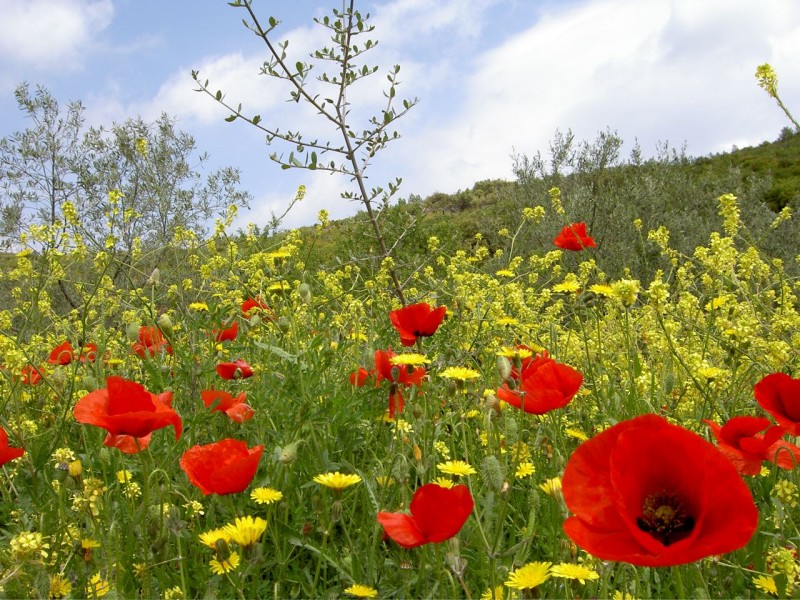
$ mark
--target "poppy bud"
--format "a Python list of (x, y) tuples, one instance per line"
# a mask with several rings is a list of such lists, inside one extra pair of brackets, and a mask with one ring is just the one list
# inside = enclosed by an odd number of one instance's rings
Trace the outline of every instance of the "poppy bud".
[(496, 362), (497, 370), (502, 380), (505, 380), (509, 378), (512, 370), (510, 361), (504, 356), (496, 356)]
[(312, 298), (311, 287), (306, 283), (302, 283), (298, 288), (298, 293), (302, 301), (307, 304), (310, 304)]
[(278, 447), (275, 450), (275, 454), (276, 460), (282, 464), (287, 465), (292, 463), (296, 460), (298, 447), (302, 440), (298, 440), (282, 448)]
[(138, 322), (132, 322), (127, 325), (126, 331), (126, 335), (129, 341), (134, 342), (139, 342), (139, 336), (140, 326)]
[(495, 491), (499, 491), (503, 485), (504, 477), (502, 468), (499, 461), (496, 456), (489, 455), (484, 458), (482, 465), (482, 475), (488, 486)]
[(251, 327), (255, 327), (256, 326), (260, 323), (261, 319), (261, 317), (257, 314), (253, 314), (253, 315), (249, 317), (248, 321)]
[(485, 397), (484, 402), (487, 409), (497, 412), (500, 410), (499, 401), (495, 394), (490, 394)]
[(153, 269), (147, 281), (147, 285), (155, 287), (160, 283), (160, 271), (157, 267)]
[(281, 316), (276, 323), (278, 327), (281, 332), (286, 333), (290, 331), (291, 327), (291, 323), (289, 319), (285, 316)]
[(160, 315), (157, 321), (157, 325), (163, 332), (169, 336), (171, 336), (173, 332), (173, 324), (171, 319), (168, 314), (164, 313), (165, 314)]

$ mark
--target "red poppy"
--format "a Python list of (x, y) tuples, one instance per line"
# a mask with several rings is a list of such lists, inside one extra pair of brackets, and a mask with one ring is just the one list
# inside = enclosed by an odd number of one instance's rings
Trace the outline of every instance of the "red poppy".
[(164, 337), (162, 332), (157, 326), (142, 326), (139, 330), (138, 341), (132, 345), (132, 352), (144, 359), (148, 356), (152, 357), (163, 349), (169, 354), (172, 355), (172, 348)]
[(225, 391), (215, 390), (203, 390), (200, 397), (207, 408), (213, 405), (212, 412), (218, 411), (223, 412), (232, 420), (239, 423), (246, 421), (253, 417), (254, 411), (250, 406), (245, 403), (246, 397), (246, 393), (242, 392), (235, 398)]
[(238, 334), (238, 322), (234, 321), (228, 328), (213, 329), (212, 333), (215, 337), (215, 342), (231, 341), (235, 340)]
[(104, 446), (117, 448), (122, 452), (126, 454), (134, 454), (147, 448), (150, 444), (152, 432), (142, 437), (136, 437), (129, 435), (117, 435), (108, 433), (103, 443)]
[(414, 345), (418, 337), (433, 336), (448, 311), (444, 305), (433, 310), (426, 302), (409, 305), (397, 310), (390, 311), (389, 316), (393, 325), (400, 335), (401, 342), (405, 347)]
[(241, 307), (242, 315), (248, 319), (255, 314), (263, 313), (267, 319), (272, 320), (274, 319), (274, 314), (272, 310), (260, 296), (255, 297), (257, 298), (249, 298), (242, 303)]
[(74, 411), (75, 418), (78, 422), (102, 427), (112, 434), (117, 435), (123, 434), (141, 438), (155, 430), (170, 426), (174, 427), (176, 439), (180, 437), (182, 430), (182, 422), (180, 416), (171, 408), (172, 392), (165, 392), (158, 395), (149, 392), (141, 385), (118, 376), (107, 377), (107, 388), (96, 390), (82, 397), (76, 404)]
[(241, 359), (238, 359), (232, 362), (218, 364), (216, 368), (217, 374), (224, 379), (228, 380), (235, 379), (242, 379), (250, 377), (254, 374), (252, 367), (245, 361)]
[(351, 385), (359, 387), (363, 386), (370, 374), (365, 368), (361, 367), (356, 370), (350, 373), (349, 378)]
[(215, 494), (223, 495), (242, 492), (249, 485), (255, 475), (264, 447), (261, 445), (248, 449), (246, 442), (232, 439), (225, 439), (208, 445), (196, 445), (186, 451), (180, 459), (180, 466), (186, 473), (191, 483), (200, 489), (204, 495)]
[(730, 552), (746, 545), (757, 529), (758, 512), (749, 489), (735, 468), (716, 447), (699, 436), (653, 413), (619, 423), (579, 446), (569, 459), (562, 480), (563, 498), (573, 515), (564, 522), (564, 531), (577, 545), (602, 560), (620, 561), (640, 566), (669, 566), (693, 562), (705, 557)]
[(24, 449), (9, 446), (7, 433), (4, 428), (0, 425), (0, 466), (1, 466), (12, 460), (19, 458), (24, 454)]
[(742, 475), (759, 475), (763, 461), (769, 461), (784, 469), (791, 470), (800, 460), (800, 447), (781, 440), (787, 431), (782, 427), (773, 424), (766, 418), (747, 416), (733, 417), (723, 426), (709, 420), (704, 420), (710, 427), (719, 445), (720, 449)]
[(505, 382), (497, 391), (496, 397), (518, 408), (522, 408), (525, 412), (535, 414), (544, 414), (552, 410), (566, 406), (577, 393), (583, 381), (583, 377), (581, 373), (569, 366), (558, 362), (544, 355), (537, 355), (532, 361), (523, 368), (521, 386), (514, 391)]
[(386, 534), (404, 548), (412, 548), (428, 543), (438, 543), (454, 537), (460, 530), (473, 510), (474, 502), (468, 488), (460, 484), (448, 489), (435, 484), (426, 484), (417, 489), (410, 504), (410, 514), (381, 512), (377, 513), (377, 520), (383, 527)]
[(563, 228), (553, 241), (557, 247), (565, 250), (578, 251), (590, 247), (596, 247), (594, 239), (587, 234), (586, 224), (583, 222), (577, 222)]
[(21, 369), (20, 374), (20, 379), (23, 384), (28, 385), (37, 385), (42, 379), (42, 375), (41, 371), (32, 365), (28, 364)]
[(47, 361), (48, 363), (56, 365), (68, 365), (74, 359), (74, 352), (71, 343), (68, 341), (64, 341), (52, 350)]
[(759, 405), (772, 415), (778, 424), (784, 427), (791, 436), (800, 436), (800, 379), (795, 379), (784, 373), (779, 372), (768, 375), (761, 379), (754, 387), (754, 395)]

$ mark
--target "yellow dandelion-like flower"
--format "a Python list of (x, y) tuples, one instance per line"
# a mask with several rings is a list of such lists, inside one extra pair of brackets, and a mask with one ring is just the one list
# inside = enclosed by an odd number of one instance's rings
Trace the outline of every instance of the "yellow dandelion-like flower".
[(82, 538), (81, 541), (81, 548), (84, 550), (89, 550), (101, 547), (100, 543), (90, 538)]
[(470, 464), (464, 461), (456, 460), (452, 461), (445, 461), (447, 462), (437, 464), (437, 468), (444, 473), (456, 476), (464, 476), (476, 474), (477, 472)]
[(599, 576), (597, 572), (583, 565), (568, 563), (561, 563), (551, 567), (550, 573), (553, 577), (557, 577), (569, 579), (577, 580), (584, 585), (586, 580), (595, 580), (599, 578)]
[(430, 363), (430, 360), (425, 355), (416, 353), (405, 353), (394, 356), (389, 359), (392, 365), (401, 366), (417, 366)]
[(61, 574), (57, 574), (50, 577), (49, 598), (54, 599), (60, 599), (69, 595), (72, 590), (72, 585), (70, 581)]
[(203, 302), (193, 302), (188, 305), (189, 309), (200, 312), (208, 312), (209, 308), (207, 304)]
[(202, 533), (199, 536), (200, 541), (205, 545), (215, 550), (218, 541), (222, 540), (226, 542), (230, 542), (230, 535), (223, 527)]
[(530, 358), (536, 348), (509, 347), (503, 346), (500, 350), (496, 352), (496, 356), (502, 356), (509, 359), (523, 359)]
[(449, 489), (454, 488), (455, 484), (452, 479), (444, 477), (437, 477), (433, 482), (441, 487)]
[(753, 578), (753, 583), (760, 591), (776, 596), (778, 595), (777, 587), (773, 577), (763, 575)]
[(521, 462), (517, 467), (515, 474), (516, 478), (523, 478), (527, 477), (531, 475), (535, 472), (535, 467), (533, 463), (529, 462)]
[(533, 562), (527, 564), (512, 572), (509, 577), (508, 581), (505, 582), (505, 586), (521, 590), (535, 588), (550, 578), (550, 569), (553, 563), (547, 562)]
[(90, 598), (99, 598), (108, 594), (110, 590), (110, 586), (109, 582), (101, 577), (100, 573), (97, 573), (90, 578), (87, 587), (87, 596)]
[(368, 337), (363, 333), (359, 332), (352, 332), (347, 335), (347, 339), (351, 340), (360, 341), (368, 341)]
[(481, 415), (482, 417), (481, 412), (476, 409), (472, 409), (466, 413), (465, 416), (467, 418), (473, 419), (475, 418), (479, 418)]
[(505, 269), (501, 269), (497, 271), (496, 271), (495, 275), (499, 277), (505, 277), (512, 278), (516, 276), (516, 275), (513, 270)]
[(580, 291), (581, 287), (579, 283), (575, 280), (569, 280), (552, 286), (552, 291), (558, 293), (575, 293)]
[(313, 478), (313, 481), (319, 484), (335, 490), (341, 490), (361, 482), (362, 480), (360, 476), (356, 474), (343, 474), (337, 471), (333, 473), (330, 472), (318, 475)]
[(721, 376), (727, 372), (725, 370), (717, 367), (711, 366), (706, 366), (698, 369), (697, 373), (702, 377), (707, 380), (712, 380)]
[(766, 465), (762, 465), (761, 470), (759, 475), (762, 477), (766, 477), (770, 475), (771, 471)]
[(495, 324), (501, 326), (511, 326), (518, 325), (519, 323), (518, 319), (511, 317), (502, 317), (495, 320)]
[(614, 296), (614, 290), (611, 285), (603, 284), (595, 284), (591, 286), (588, 289), (599, 296), (610, 297)]
[(585, 433), (580, 430), (572, 428), (566, 428), (564, 431), (566, 435), (570, 436), (581, 441), (587, 441), (589, 438)]
[(376, 476), (376, 481), (379, 486), (384, 487), (394, 484), (394, 479), (390, 476)]
[(214, 559), (210, 561), (209, 565), (213, 573), (217, 575), (222, 575), (237, 569), (241, 561), (238, 552), (231, 552), (228, 557), (222, 560)]
[(540, 489), (550, 496), (557, 496), (561, 494), (562, 482), (560, 477), (556, 477), (545, 480), (546, 481), (539, 485)]
[(273, 292), (283, 292), (290, 291), (291, 287), (289, 283), (285, 281), (279, 281), (269, 285), (267, 288), (268, 291)]
[(244, 517), (237, 517), (232, 524), (226, 524), (223, 529), (229, 534), (230, 540), (245, 548), (252, 546), (256, 543), (267, 528), (267, 522), (263, 519), (259, 517), (246, 516)]
[(373, 598), (377, 597), (378, 593), (374, 588), (367, 586), (359, 584), (354, 584), (344, 590), (344, 594), (345, 593), (358, 598)]
[(636, 600), (636, 598), (631, 594), (627, 592), (621, 592), (620, 590), (616, 590), (612, 596), (612, 600)]
[(489, 588), (483, 592), (481, 596), (481, 600), (503, 600), (504, 596), (504, 589), (502, 585), (498, 585), (493, 589)]
[(464, 381), (480, 377), (480, 373), (475, 370), (463, 367), (448, 367), (438, 374), (443, 378), (459, 380), (460, 381)]
[(283, 497), (282, 492), (276, 490), (268, 487), (258, 487), (251, 492), (250, 497), (252, 500), (259, 504), (271, 504), (280, 501)]

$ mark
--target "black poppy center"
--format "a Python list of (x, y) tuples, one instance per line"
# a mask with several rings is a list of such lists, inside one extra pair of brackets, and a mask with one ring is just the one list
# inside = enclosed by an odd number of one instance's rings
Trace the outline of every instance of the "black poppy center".
[(642, 509), (642, 516), (637, 518), (637, 524), (640, 529), (648, 533), (666, 546), (688, 537), (694, 527), (694, 518), (690, 515), (682, 502), (675, 495), (663, 491), (646, 497)]

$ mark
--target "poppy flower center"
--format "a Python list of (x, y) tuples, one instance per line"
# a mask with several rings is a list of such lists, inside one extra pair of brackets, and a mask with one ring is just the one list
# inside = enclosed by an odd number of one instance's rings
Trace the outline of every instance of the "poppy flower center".
[(640, 529), (648, 533), (666, 546), (686, 538), (691, 532), (694, 526), (694, 518), (690, 515), (681, 501), (674, 495), (663, 491), (646, 497), (642, 509), (642, 516), (637, 518), (637, 524)]

